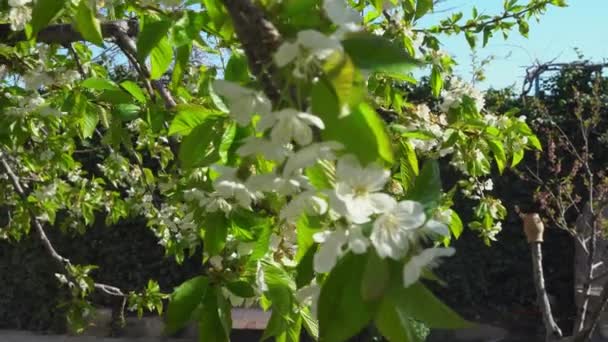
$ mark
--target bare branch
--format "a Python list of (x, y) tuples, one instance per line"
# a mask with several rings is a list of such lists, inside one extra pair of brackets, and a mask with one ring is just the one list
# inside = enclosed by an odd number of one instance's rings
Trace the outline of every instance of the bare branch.
[[(30, 217), (33, 223), (37, 235), (43, 246), (61, 271), (65, 271), (71, 264), (70, 260), (59, 254), (52, 244), (46, 233), (42, 224), (36, 217), (34, 213), (30, 211)], [(4, 153), (0, 150), (0, 163), (9, 177), (14, 188), (17, 193), (23, 200), (27, 200), (27, 195), (22, 186), (19, 178), (15, 173), (5, 157)], [(94, 288), (110, 296), (122, 297), (126, 296), (119, 288), (101, 283), (94, 283)]]

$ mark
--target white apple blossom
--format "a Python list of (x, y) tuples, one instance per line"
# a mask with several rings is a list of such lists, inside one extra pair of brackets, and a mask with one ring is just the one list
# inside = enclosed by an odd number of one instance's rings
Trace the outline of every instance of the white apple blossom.
[(215, 92), (226, 99), (230, 113), (239, 125), (244, 126), (248, 125), (251, 121), (252, 115), (257, 114), (264, 116), (270, 113), (272, 108), (270, 100), (263, 94), (254, 90), (242, 87), (235, 83), (223, 80), (214, 80), (213, 85)]
[(412, 239), (418, 229), (422, 227), (426, 219), (424, 208), (420, 203), (408, 200), (397, 203), (392, 197), (391, 205), (387, 207), (385, 212), (375, 220), (370, 239), (380, 257), (383, 258), (389, 257), (396, 260), (403, 258), (409, 250)]
[(317, 195), (316, 191), (312, 190), (308, 190), (303, 192), (302, 192), (292, 198), (281, 210), (279, 215), (280, 219), (284, 220), (290, 223), (295, 223), (302, 213), (306, 213), (313, 216), (326, 214), (328, 207), (327, 200)]
[(32, 1), (30, 0), (9, 0), (10, 9), (8, 18), (11, 26), (11, 30), (16, 31), (21, 31), (25, 29), (25, 25), (31, 20), (32, 16), (32, 9), (26, 5)]
[(20, 7), (25, 6), (33, 1), (31, 0), (9, 0), (7, 4), (11, 7)]
[(315, 254), (313, 260), (313, 267), (316, 273), (326, 273), (331, 271), (341, 256), (350, 251), (356, 254), (362, 254), (366, 252), (370, 244), (369, 239), (363, 234), (360, 226), (352, 225), (347, 228), (340, 226), (334, 231), (326, 231), (314, 234), (313, 237), (314, 241), (320, 244), (319, 248)]
[(262, 117), (258, 124), (258, 129), (264, 131), (272, 127), (270, 135), (273, 143), (281, 145), (287, 144), (294, 141), (301, 146), (310, 144), (313, 139), (313, 131), (311, 127), (315, 127), (321, 129), (325, 128), (322, 120), (317, 116), (307, 113), (301, 112), (291, 108), (287, 108), (276, 112), (272, 112), (268, 115)]
[(40, 68), (29, 72), (25, 75), (23, 77), (25, 85), (25, 88), (31, 90), (36, 91), (41, 88), (51, 84), (54, 82), (51, 76)]
[(313, 237), (314, 241), (320, 244), (318, 249), (314, 256), (313, 265), (315, 272), (320, 273), (326, 273), (331, 271), (343, 253), (343, 247), (347, 240), (346, 230), (338, 229), (334, 231), (328, 231), (320, 233), (316, 233)]
[(287, 177), (281, 177), (273, 173), (264, 173), (250, 176), (246, 182), (246, 186), (253, 191), (266, 192), (274, 192), (283, 196), (291, 196), (298, 192), (301, 188), (305, 187), (310, 188), (310, 186), (307, 178), (300, 174), (294, 174)]
[(306, 167), (314, 165), (317, 162), (321, 160), (336, 160), (336, 151), (343, 149), (343, 145), (337, 142), (330, 141), (326, 142), (314, 143), (300, 149), (287, 159), (283, 171), (283, 175), (290, 175)]
[(316, 60), (323, 60), (336, 52), (341, 52), (343, 49), (337, 37), (327, 36), (320, 32), (313, 30), (303, 30), (298, 33), (295, 41), (291, 42), (284, 42), (277, 50), (274, 55), (274, 59), (277, 66), (282, 67), (294, 62), (293, 75), (298, 78), (304, 78), (308, 73), (309, 67), (316, 65)]
[(209, 262), (214, 269), (219, 271), (223, 269), (223, 258), (220, 256), (216, 255), (209, 258)]
[(250, 136), (242, 140), (244, 141), (243, 145), (238, 148), (237, 152), (240, 156), (261, 155), (268, 160), (275, 161), (279, 163), (283, 162), (287, 156), (289, 156), (291, 151), (283, 144), (279, 144), (270, 140), (253, 136)]
[(208, 197), (202, 198), (199, 202), (199, 206), (205, 208), (206, 211), (212, 213), (219, 211), (223, 211), (226, 216), (232, 211), (232, 205), (224, 198), (217, 192), (212, 192)]
[(218, 178), (214, 180), (213, 185), (218, 195), (225, 199), (234, 198), (239, 205), (248, 209), (251, 207), (251, 203), (257, 198), (257, 194), (247, 188), (244, 182), (237, 178), (237, 169), (218, 165), (214, 165), (214, 169), (221, 174)]
[(314, 279), (310, 284), (298, 289), (295, 296), (296, 299), (301, 305), (310, 307), (311, 312), (313, 317), (317, 318), (318, 299), (321, 291), (321, 287), (316, 282)]
[(456, 77), (452, 77), (450, 80), (450, 85), (449, 90), (442, 91), (442, 102), (440, 107), (443, 112), (448, 112), (452, 108), (460, 105), (464, 96), (471, 98), (475, 103), (477, 111), (481, 112), (485, 105), (485, 98), (483, 93), (471, 85)]
[(370, 239), (363, 234), (362, 227), (357, 225), (351, 225), (348, 230), (348, 248), (356, 254), (361, 254), (365, 253), (370, 245)]
[(349, 6), (347, 0), (323, 0), (323, 8), (326, 13), (328, 17), (335, 25), (340, 26), (361, 22), (361, 17), (358, 12)]
[(262, 293), (263, 293), (269, 290), (269, 289), (265, 281), (265, 276), (264, 271), (262, 265), (262, 263), (258, 261), (257, 266), (255, 284), (256, 282), (257, 290)]
[(336, 182), (335, 191), (330, 194), (330, 202), (334, 210), (347, 218), (354, 223), (361, 224), (369, 221), (371, 215), (382, 212), (386, 207), (392, 203), (392, 197), (387, 194), (381, 192), (383, 188), (390, 176), (390, 172), (377, 164), (373, 164), (363, 167), (354, 155), (346, 155), (339, 159), (336, 168)]
[(408, 287), (418, 281), (422, 273), (423, 269), (436, 267), (438, 264), (439, 258), (444, 257), (448, 257), (454, 255), (455, 251), (453, 248), (430, 248), (424, 250), (419, 254), (412, 257), (405, 265), (403, 271), (403, 278), (404, 286)]

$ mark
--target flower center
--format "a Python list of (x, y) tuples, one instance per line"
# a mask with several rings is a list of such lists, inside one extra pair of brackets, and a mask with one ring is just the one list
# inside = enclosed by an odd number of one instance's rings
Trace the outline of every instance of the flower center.
[(356, 185), (358, 186), (354, 186), (353, 189), (354, 197), (363, 197), (367, 196), (369, 192), (367, 188), (363, 185)]

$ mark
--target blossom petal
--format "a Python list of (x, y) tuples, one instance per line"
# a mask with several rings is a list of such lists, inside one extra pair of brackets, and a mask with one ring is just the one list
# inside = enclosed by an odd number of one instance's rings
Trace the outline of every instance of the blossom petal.
[(278, 48), (274, 56), (275, 63), (280, 67), (282, 67), (292, 62), (297, 56), (299, 52), (298, 44), (289, 42), (285, 42)]

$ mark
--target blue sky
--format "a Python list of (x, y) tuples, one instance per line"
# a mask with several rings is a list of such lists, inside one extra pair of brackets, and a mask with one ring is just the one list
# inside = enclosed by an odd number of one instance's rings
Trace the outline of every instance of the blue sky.
[[(576, 60), (575, 46), (588, 58), (598, 62), (608, 58), (608, 0), (568, 0), (569, 7), (563, 8), (551, 7), (537, 24), (534, 18), (530, 24), (529, 39), (521, 37), (516, 29), (506, 42), (499, 33), (483, 48), (478, 50), (477, 55), (482, 58), (492, 55), (496, 57), (486, 70), (487, 80), (478, 85), (482, 88), (492, 87), (497, 88), (505, 87), (515, 83), (518, 91), (523, 79), (525, 66), (529, 66), (536, 60), (546, 62), (554, 59), (558, 62), (567, 62)], [(503, 0), (448, 0), (436, 8), (436, 11), (449, 10), (449, 12), (432, 14), (437, 20), (454, 11), (463, 11), (466, 19), (470, 15), (472, 6), (477, 6), (478, 10), (488, 14), (497, 14), (502, 12)], [(444, 49), (454, 55), (460, 64), (455, 70), (466, 80), (471, 78), (470, 57), (471, 51), (463, 36), (443, 37)]]

